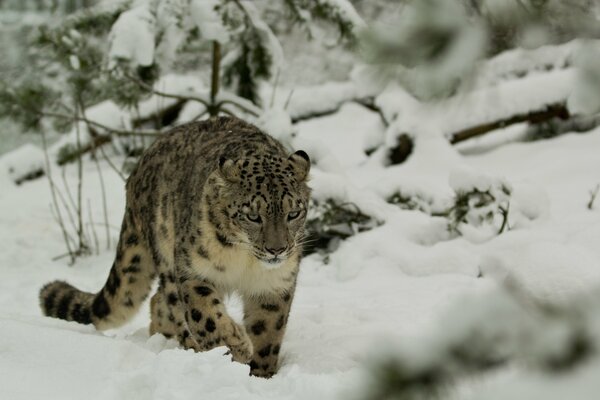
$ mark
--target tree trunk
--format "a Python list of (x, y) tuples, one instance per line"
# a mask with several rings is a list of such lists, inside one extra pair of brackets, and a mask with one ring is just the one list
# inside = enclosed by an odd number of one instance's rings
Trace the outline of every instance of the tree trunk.
[(212, 67), (211, 86), (211, 103), (208, 110), (211, 117), (218, 115), (219, 109), (217, 105), (217, 97), (219, 89), (220, 66), (221, 54), (220, 43), (216, 41), (213, 41)]

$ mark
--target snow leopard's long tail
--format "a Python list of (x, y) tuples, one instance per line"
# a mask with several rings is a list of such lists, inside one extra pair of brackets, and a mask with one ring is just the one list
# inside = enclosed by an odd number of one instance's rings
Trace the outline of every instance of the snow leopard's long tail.
[(131, 212), (127, 210), (123, 223), (116, 257), (105, 285), (99, 292), (95, 294), (82, 291), (63, 281), (56, 281), (46, 284), (40, 291), (40, 305), (45, 315), (70, 321), (74, 321), (84, 324), (93, 324), (100, 330), (117, 327), (123, 324), (135, 314), (150, 292), (156, 269), (151, 254), (131, 216)]

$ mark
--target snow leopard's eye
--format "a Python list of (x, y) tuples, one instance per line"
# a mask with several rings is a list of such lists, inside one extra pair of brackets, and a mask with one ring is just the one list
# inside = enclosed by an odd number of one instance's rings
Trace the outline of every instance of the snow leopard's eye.
[(290, 221), (291, 221), (299, 217), (301, 213), (300, 211), (295, 211), (288, 213), (287, 220)]
[(257, 214), (253, 213), (250, 213), (246, 215), (246, 216), (248, 220), (254, 223), (261, 223), (262, 221), (261, 217)]

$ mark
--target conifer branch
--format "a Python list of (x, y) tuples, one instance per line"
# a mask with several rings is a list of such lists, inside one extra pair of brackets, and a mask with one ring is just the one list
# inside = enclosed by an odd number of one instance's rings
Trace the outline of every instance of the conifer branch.
[(157, 89), (145, 82), (126, 73), (126, 77), (131, 80), (145, 90), (149, 92), (158, 96), (168, 98), (175, 99), (183, 101), (195, 101), (200, 103), (209, 108), (211, 104), (209, 99), (205, 96), (183, 95), (165, 92)]
[(137, 131), (121, 130), (109, 127), (105, 125), (92, 120), (90, 120), (81, 116), (69, 115), (59, 113), (50, 111), (46, 111), (30, 108), (25, 108), (39, 116), (59, 119), (63, 119), (81, 122), (88, 124), (107, 131), (118, 136), (149, 136), (154, 137), (159, 136), (163, 133), (160, 131)]

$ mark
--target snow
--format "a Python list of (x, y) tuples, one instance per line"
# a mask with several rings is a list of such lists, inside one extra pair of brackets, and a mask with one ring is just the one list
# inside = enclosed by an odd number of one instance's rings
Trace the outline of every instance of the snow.
[[(503, 286), (484, 284), (476, 290), (463, 296), (444, 310), (443, 315), (425, 336), (397, 344), (392, 350), (377, 356), (381, 360), (396, 367), (394, 372), (404, 384), (393, 389), (399, 398), (412, 398), (407, 394), (431, 391), (442, 393), (442, 398), (479, 399), (560, 399), (564, 398), (593, 399), (598, 386), (596, 377), (600, 366), (592, 349), (579, 347), (595, 346), (599, 337), (598, 312), (598, 291), (590, 296), (575, 296), (567, 303), (551, 308), (528, 298), (528, 293), (508, 284)], [(432, 377), (425, 382), (422, 377)]]
[[(597, 259), (593, 252), (588, 248), (579, 244), (570, 242), (566, 236), (558, 234), (554, 235), (538, 232), (522, 232), (514, 231), (501, 236), (494, 243), (489, 245), (489, 254), (480, 261), (481, 270), (483, 275), (495, 276), (502, 279), (514, 279), (523, 290), (534, 298), (543, 301), (551, 303), (564, 303), (578, 294), (584, 292), (592, 287), (600, 285), (600, 268), (589, 268), (597, 263)], [(529, 242), (533, 235), (535, 239), (534, 243)], [(544, 280), (535, 278), (544, 275)], [(566, 267), (570, 274), (565, 274)]]
[(78, 57), (74, 55), (70, 55), (72, 56), (69, 56), (69, 61), (71, 65), (71, 67), (75, 70), (79, 70), (80, 68), (80, 61)]
[(279, 41), (269, 26), (263, 21), (257, 8), (252, 2), (242, 1), (238, 3), (248, 17), (253, 27), (256, 31), (263, 46), (265, 47), (271, 58), (272, 64), (271, 71), (277, 71), (283, 69), (285, 65), (283, 50)]
[(26, 144), (4, 155), (0, 156), (0, 182), (6, 182), (3, 186), (8, 184), (9, 180), (15, 183), (19, 183), (25, 178), (37, 173), (41, 173), (45, 170), (44, 163), (44, 154), (42, 150), (36, 146), (31, 144)]
[(276, 106), (263, 112), (256, 123), (258, 127), (284, 144), (289, 147), (291, 146), (291, 139), (295, 132), (295, 128), (293, 126), (291, 118), (287, 111), (280, 107)]
[(340, 15), (341, 19), (349, 21), (352, 23), (352, 28), (355, 35), (359, 33), (362, 28), (363, 30), (366, 26), (365, 22), (356, 11), (353, 6), (351, 2), (347, 0), (317, 0), (322, 4), (326, 5), (333, 8)]
[[(385, 130), (383, 140), (385, 144), (369, 157), (364, 168), (355, 168), (352, 172), (359, 177), (361, 184), (386, 198), (398, 193), (404, 196), (419, 198), (424, 206), (435, 212), (441, 211), (448, 207), (448, 200), (454, 195), (448, 179), (449, 171), (469, 169), (463, 156), (459, 155), (447, 140), (461, 130), (535, 111), (543, 110), (550, 104), (564, 103), (572, 92), (576, 74), (573, 68), (557, 69), (537, 73), (533, 72), (524, 79), (512, 79), (490, 80), (489, 85), (482, 84), (465, 93), (461, 92), (446, 99), (428, 102), (420, 101), (396, 83), (389, 83), (384, 90), (375, 96), (375, 103), (381, 110), (382, 116), (389, 125)], [(387, 152), (396, 145), (400, 135), (406, 135), (412, 139), (415, 148), (409, 158), (399, 166), (388, 166)], [(353, 73), (353, 80), (359, 93), (370, 94), (368, 84), (358, 67)], [(492, 59), (490, 70), (506, 71), (507, 67), (501, 67), (503, 63)], [(530, 55), (535, 60), (548, 58), (547, 53)], [(523, 131), (514, 131), (513, 138), (522, 137)], [(506, 139), (498, 139), (487, 148), (491, 148)], [(540, 210), (528, 210), (529, 215), (537, 215)], [(379, 176), (376, 180), (371, 177), (375, 170)], [(561, 48), (555, 49), (561, 54), (568, 51)]]
[(598, 90), (600, 83), (600, 76), (597, 71), (596, 66), (600, 58), (600, 41), (589, 41), (579, 47), (575, 57), (574, 63), (578, 68), (573, 92), (569, 98), (567, 103), (570, 110), (575, 113), (588, 114), (592, 114), (597, 113), (600, 109), (600, 97), (598, 94)]
[(121, 13), (119, 17), (112, 27), (109, 37), (110, 50), (109, 51), (109, 59), (114, 61), (122, 59), (131, 61), (134, 65), (149, 66), (154, 62), (156, 19), (146, 1), (134, 7)]
[[(204, 94), (207, 90), (205, 83), (199, 78), (192, 75), (166, 74), (156, 81), (153, 86), (155, 90), (174, 95), (195, 97), (195, 96), (204, 98), (200, 93)], [(179, 100), (172, 98), (167, 98), (153, 94), (149, 97), (138, 104), (137, 110), (132, 114), (131, 118), (147, 118), (175, 104)]]
[[(292, 89), (282, 87), (276, 89), (276, 94), (275, 101), (277, 106), (284, 109), (289, 113), (293, 120), (298, 120), (314, 114), (319, 114), (334, 111), (339, 108), (342, 103), (360, 97), (355, 83), (350, 81), (344, 81), (342, 82), (327, 82), (318, 85), (304, 86), (299, 86)], [(270, 94), (270, 90), (265, 90)]]
[(156, 45), (155, 57), (156, 63), (169, 72), (176, 61), (176, 56), (178, 51), (185, 41), (187, 34), (185, 30), (191, 23), (188, 18), (190, 14), (189, 1), (177, 1), (154, 1), (150, 3), (153, 13), (156, 17), (156, 31), (154, 41)]
[[(0, 332), (3, 357), (0, 361), (0, 385), (13, 398), (37, 398), (43, 393), (48, 398), (80, 398), (91, 393), (97, 399), (142, 398), (187, 398), (197, 395), (211, 395), (216, 398), (271, 398), (276, 399), (335, 398), (356, 375), (374, 335), (397, 334), (414, 334), (430, 317), (430, 310), (463, 287), (477, 284), (463, 276), (437, 277), (427, 281), (409, 280), (395, 273), (394, 265), (372, 265), (373, 274), (360, 279), (340, 281), (317, 257), (308, 258), (304, 263), (294, 308), (282, 353), (283, 366), (279, 374), (269, 381), (248, 377), (248, 367), (231, 362), (220, 348), (208, 353), (196, 354), (176, 348), (175, 344), (160, 337), (147, 337), (148, 314), (147, 306), (130, 325), (117, 332), (100, 333), (89, 327), (41, 317), (37, 303), (37, 290), (49, 279), (68, 279), (85, 290), (94, 290), (102, 285), (113, 255), (111, 250), (82, 260), (74, 267), (67, 266), (65, 259), (53, 262), (49, 259), (63, 251), (60, 235), (48, 210), (48, 189), (46, 180), (38, 180), (6, 193), (0, 200), (1, 227), (12, 227), (0, 230), (0, 262), (3, 279), (0, 285)], [(110, 224), (113, 240), (117, 233), (123, 207), (123, 183), (103, 161), (102, 170), (108, 191)], [(97, 176), (91, 163), (87, 162), (84, 200), (98, 195)], [(396, 300), (399, 290), (411, 297), (422, 298), (418, 303)], [(101, 221), (101, 204), (93, 201), (95, 220)], [(69, 169), (67, 177), (72, 185), (75, 181), (75, 169)], [(36, 381), (36, 385), (24, 385), (24, 376)], [(370, 312), (373, 307), (382, 307), (379, 313)], [(360, 322), (353, 335), (347, 332)], [(360, 291), (363, 296), (348, 296)], [(396, 316), (391, 321), (388, 317), (389, 312)], [(403, 324), (403, 320), (412, 320), (410, 325)]]
[(206, 40), (214, 40), (220, 43), (226, 43), (229, 39), (229, 33), (225, 27), (223, 26), (221, 18), (215, 10), (215, 7), (220, 3), (216, 0), (192, 0), (190, 4), (190, 15), (200, 30), (202, 37)]
[(472, 84), (477, 87), (487, 87), (496, 85), (506, 80), (526, 78), (532, 74), (539, 74), (554, 70), (562, 69), (566, 68), (573, 63), (574, 57), (582, 43), (578, 40), (574, 40), (564, 44), (558, 45), (547, 45), (538, 47), (531, 49), (519, 48), (513, 49), (503, 52), (481, 64), (478, 69), (477, 74), (475, 74)]
[[(473, 349), (493, 348), (492, 357), (512, 356), (523, 351), (522, 360), (535, 363), (563, 350), (573, 328), (562, 320), (552, 321), (533, 315), (513, 294), (519, 293), (532, 304), (545, 303), (567, 308), (576, 297), (597, 295), (600, 282), (600, 211), (588, 209), (589, 191), (600, 182), (600, 128), (584, 134), (568, 134), (546, 141), (522, 142), (482, 139), (476, 146), (452, 147), (446, 137), (455, 131), (567, 100), (577, 75), (571, 67), (564, 68), (574, 45), (568, 44), (534, 52), (518, 51), (493, 60), (473, 92), (426, 104), (393, 84), (375, 98), (388, 127), (377, 113), (352, 100), (366, 93), (357, 80), (296, 88), (288, 103), (289, 87), (277, 87), (274, 103), (264, 111), (243, 102), (250, 114), (259, 114), (258, 123), (292, 149), (306, 149), (313, 162), (309, 181), (315, 201), (333, 199), (356, 208), (376, 221), (371, 230), (354, 234), (326, 257), (314, 254), (303, 259), (298, 286), (281, 354), (281, 371), (270, 380), (251, 377), (247, 366), (232, 362), (224, 347), (201, 353), (182, 350), (174, 341), (148, 333), (148, 303), (126, 327), (101, 333), (91, 327), (42, 317), (36, 296), (43, 283), (63, 278), (83, 290), (97, 291), (104, 283), (112, 261), (125, 202), (124, 183), (104, 159), (98, 160), (106, 190), (110, 250), (106, 249), (99, 175), (88, 155), (84, 159), (83, 204), (86, 230), (96, 230), (101, 240), (93, 255), (82, 258), (69, 267), (61, 232), (50, 210), (50, 189), (45, 178), (14, 186), (11, 165), (19, 176), (44, 165), (41, 150), (30, 145), (0, 157), (0, 386), (5, 397), (16, 400), (36, 398), (81, 399), (186, 399), (200, 397), (219, 399), (337, 399), (358, 396), (375, 358), (398, 353), (414, 371), (440, 361), (454, 367), (450, 350), (474, 332)], [(558, 375), (534, 374), (519, 364), (474, 382), (461, 380), (460, 399), (541, 398), (593, 398), (599, 389), (597, 377), (600, 366), (594, 359), (573, 374)], [(499, 235), (458, 234), (448, 230), (448, 218), (434, 214), (449, 210), (458, 192), (496, 190), (504, 186), (511, 190), (499, 199), (510, 204), (508, 229)], [(86, 110), (86, 118), (114, 129), (129, 129), (134, 118), (147, 117), (178, 101), (151, 96), (134, 111), (125, 111), (108, 101)], [(205, 84), (194, 76), (166, 75), (155, 86), (156, 90), (208, 99)], [(386, 154), (402, 133), (414, 139), (414, 153), (401, 165), (389, 165)], [(77, 167), (69, 164), (65, 169), (51, 168), (58, 186), (77, 187)], [(187, 101), (178, 123), (197, 117), (206, 111), (201, 102)], [(407, 210), (386, 200), (394, 194), (413, 197), (420, 210)], [(242, 313), (240, 301), (233, 296), (225, 305), (238, 321)], [(76, 129), (49, 150), (51, 154), (76, 139)], [(123, 45), (123, 52), (140, 61), (149, 54)], [(599, 335), (600, 320), (589, 311), (590, 331)], [(231, 94), (219, 93), (218, 101), (240, 101)], [(84, 124), (79, 126), (82, 143), (90, 139)], [(305, 121), (301, 118), (316, 113), (329, 114)], [(525, 54), (532, 58), (520, 64), (514, 60)], [(117, 166), (123, 161), (119, 155), (110, 155)], [(534, 71), (516, 80), (520, 70)], [(367, 156), (366, 151), (379, 146), (375, 152)], [(513, 140), (522, 136), (515, 130)]]
[(358, 165), (368, 160), (365, 151), (372, 148), (383, 141), (383, 125), (378, 115), (355, 103), (346, 103), (334, 115), (312, 120), (302, 121), (297, 124), (298, 138), (293, 144), (298, 148), (306, 147), (313, 160), (322, 170), (340, 172), (349, 167)]
[(572, 68), (567, 68), (548, 72), (543, 74), (533, 74), (527, 79), (521, 79), (505, 81), (494, 86), (478, 89), (437, 102), (421, 103), (399, 87), (390, 87), (376, 98), (376, 102), (381, 108), (386, 118), (391, 121), (399, 117), (403, 131), (416, 134), (429, 127), (440, 129), (442, 133), (448, 136), (463, 129), (531, 112), (545, 109), (547, 105), (565, 102), (571, 93), (575, 72)]
[[(0, 319), (1, 352), (0, 383), (10, 398), (81, 398), (86, 396), (101, 399), (138, 398), (188, 398), (202, 395), (217, 398), (271, 398), (275, 399), (336, 398), (362, 379), (365, 364), (387, 341), (412, 343), (435, 325), (439, 315), (455, 300), (469, 293), (476, 295), (497, 281), (515, 280), (521, 289), (536, 298), (564, 304), (573, 295), (592, 288), (600, 283), (599, 268), (600, 214), (585, 209), (587, 189), (598, 177), (589, 173), (600, 167), (595, 151), (600, 145), (600, 130), (584, 135), (568, 135), (549, 141), (506, 145), (493, 152), (464, 158), (464, 164), (520, 184), (513, 187), (517, 194), (522, 180), (534, 181), (547, 196), (551, 211), (533, 226), (511, 231), (480, 245), (447, 235), (444, 219), (415, 211), (405, 211), (386, 203), (379, 195), (361, 185), (361, 180), (350, 173), (324, 172), (315, 166), (311, 182), (316, 196), (345, 196), (387, 223), (345, 241), (325, 265), (317, 255), (303, 261), (297, 293), (282, 352), (282, 370), (271, 380), (248, 377), (248, 367), (231, 362), (222, 347), (200, 355), (185, 351), (160, 336), (149, 337), (146, 329), (149, 320), (147, 305), (135, 320), (121, 330), (101, 333), (89, 327), (42, 317), (37, 304), (37, 291), (47, 280), (66, 279), (86, 290), (97, 290), (104, 282), (113, 255), (111, 250), (83, 259), (70, 268), (64, 259), (52, 262), (51, 258), (64, 252), (58, 228), (49, 212), (47, 182), (43, 179), (5, 190), (0, 199)], [(354, 115), (357, 126), (369, 127), (365, 116), (353, 105), (344, 106), (339, 115), (341, 130), (332, 132), (330, 116), (311, 121), (310, 128), (300, 125), (298, 140), (313, 135), (343, 135), (345, 122)], [(100, 161), (108, 192), (111, 235), (116, 238), (124, 202), (123, 183), (107, 165)], [(99, 198), (97, 176), (91, 162), (86, 162), (84, 198)], [(558, 153), (571, 161), (560, 169), (551, 167)], [(101, 203), (94, 201), (92, 211), (97, 222), (102, 220)], [(75, 168), (69, 168), (67, 178), (74, 185)], [(382, 170), (371, 170), (371, 180), (379, 179)], [(240, 314), (239, 304), (229, 302), (234, 312)], [(353, 137), (348, 146), (357, 146), (361, 141)], [(452, 319), (444, 327), (458, 323)], [(445, 177), (449, 187), (450, 170)]]

